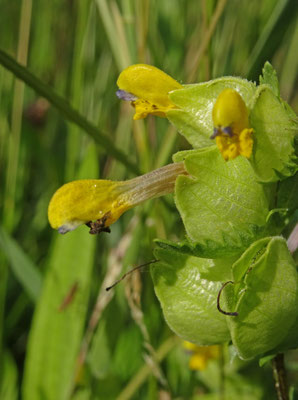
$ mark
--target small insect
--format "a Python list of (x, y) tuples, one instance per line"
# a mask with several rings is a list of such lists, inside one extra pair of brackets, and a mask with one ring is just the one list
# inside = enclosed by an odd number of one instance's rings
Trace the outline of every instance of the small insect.
[(72, 303), (79, 288), (79, 283), (77, 280), (72, 286), (63, 300), (61, 304), (58, 309), (59, 313), (63, 311)]

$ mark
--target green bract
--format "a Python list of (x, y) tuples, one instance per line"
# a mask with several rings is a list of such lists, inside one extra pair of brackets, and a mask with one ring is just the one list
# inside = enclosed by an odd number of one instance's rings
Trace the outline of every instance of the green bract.
[[(293, 260), (287, 248), (285, 240), (279, 237), (261, 239), (250, 246), (246, 252), (233, 264), (234, 258), (213, 259), (205, 259), (183, 254), (177, 250), (169, 247), (165, 248), (163, 241), (156, 241), (158, 247), (154, 253), (160, 261), (152, 267), (152, 275), (156, 293), (161, 303), (165, 318), (174, 332), (183, 338), (201, 345), (208, 345), (225, 342), (231, 339), (241, 358), (248, 359), (268, 353), (280, 351), (298, 346), (297, 330), (298, 326), (297, 308), (298, 304), (298, 274)], [(232, 279), (234, 283), (225, 287), (220, 298), (221, 307), (228, 312), (238, 312), (238, 316), (225, 316), (217, 310), (217, 300), (222, 283)]]
[(297, 158), (294, 147), (294, 138), (298, 131), (297, 117), (288, 105), (280, 99), (276, 73), (270, 64), (266, 62), (260, 81), (261, 85), (257, 86), (253, 83), (241, 78), (229, 77), (219, 78), (205, 83), (186, 85), (181, 89), (170, 92), (170, 98), (180, 109), (167, 111), (167, 117), (194, 148), (208, 147), (213, 144), (209, 137), (213, 134), (212, 110), (218, 96), (224, 89), (229, 88), (237, 90), (242, 97), (250, 114), (250, 124), (254, 131), (253, 138), (254, 142), (253, 149), (253, 154), (250, 161), (260, 182), (273, 182), (285, 177), (293, 175), (297, 170)]
[(223, 262), (195, 257), (183, 254), (173, 250), (160, 248), (156, 250), (155, 255), (161, 261), (152, 267), (152, 275), (156, 294), (160, 301), (166, 321), (174, 332), (186, 340), (197, 343), (201, 345), (210, 345), (224, 342), (230, 340), (230, 335), (225, 316), (219, 313), (216, 307), (216, 301), (218, 292), (221, 286), (220, 278), (225, 279), (229, 277), (230, 272), (229, 270), (232, 264), (231, 260)]
[(256, 94), (256, 101), (250, 115), (250, 122), (255, 131), (254, 140), (253, 155), (251, 161), (252, 165), (259, 180), (265, 182), (277, 181), (283, 176), (289, 176), (297, 171), (297, 159), (293, 145), (294, 137), (297, 132), (298, 125), (294, 119), (292, 114), (268, 86), (261, 85)]
[(176, 181), (175, 196), (176, 205), (181, 215), (187, 233), (191, 243), (200, 248), (200, 253), (196, 252), (199, 256), (214, 258), (237, 253), (243, 250), (259, 236), (264, 228), (269, 208), (269, 202), (264, 190), (264, 186), (257, 182), (254, 172), (249, 163), (244, 157), (238, 157), (234, 160), (225, 163), (216, 146), (207, 149), (184, 153), (178, 153), (174, 158), (175, 162), (184, 158), (185, 167), (191, 176), (179, 176)]
[[(227, 317), (233, 343), (242, 359), (252, 358), (273, 350), (278, 351), (280, 346), (284, 349), (283, 341), (289, 334), (297, 319), (298, 291), (298, 277), (296, 267), (287, 247), (285, 240), (280, 237), (262, 239), (254, 243), (233, 266), (233, 279), (235, 283), (224, 289), (223, 295), (226, 309), (238, 312), (238, 317)], [(298, 339), (296, 334), (295, 346), (298, 346)]]
[(209, 82), (190, 85), (186, 85), (181, 89), (171, 92), (170, 99), (180, 108), (176, 110), (167, 111), (167, 118), (176, 126), (178, 130), (188, 141), (194, 148), (209, 146), (214, 143), (209, 139), (213, 132), (212, 112), (213, 106), (219, 94), (226, 88), (232, 88), (236, 90), (240, 93), (248, 108), (253, 104), (253, 97), (256, 90), (255, 84), (244, 79), (232, 77), (224, 77)]
[[(177, 177), (175, 189), (175, 201), (185, 227), (187, 239), (177, 244), (163, 239), (157, 241), (156, 256), (160, 261), (151, 269), (156, 292), (169, 325), (180, 337), (201, 345), (213, 344), (231, 340), (241, 358), (247, 359), (272, 354), (298, 346), (297, 332), (298, 328), (298, 276), (294, 261), (283, 238), (278, 236), (297, 211), (298, 201), (297, 158), (295, 154), (295, 136), (297, 132), (297, 118), (288, 105), (280, 99), (277, 76), (271, 65), (266, 63), (258, 86), (244, 79), (228, 77), (218, 79), (205, 83), (185, 86), (181, 89), (171, 92), (170, 99), (180, 108), (166, 112), (167, 116), (195, 149), (174, 154), (173, 159), (176, 163), (183, 161), (188, 174)], [(253, 130), (253, 155), (248, 159), (241, 156), (226, 162), (210, 138), (213, 131), (212, 110), (219, 93), (226, 88), (232, 88), (240, 93), (248, 109), (250, 126)], [(225, 315), (217, 309), (218, 300), (222, 311), (239, 313), (236, 315)], [(231, 282), (223, 287), (226, 281)]]

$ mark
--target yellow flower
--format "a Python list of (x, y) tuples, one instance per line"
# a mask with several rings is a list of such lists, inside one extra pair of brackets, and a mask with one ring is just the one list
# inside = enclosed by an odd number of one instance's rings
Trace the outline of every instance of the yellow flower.
[(192, 343), (185, 341), (184, 340), (183, 345), (183, 346), (186, 350), (190, 351), (192, 355), (191, 356), (189, 361), (189, 365), (190, 369), (195, 370), (204, 370), (207, 366), (208, 361), (214, 359), (218, 359), (220, 355), (220, 346), (216, 345), (210, 346), (198, 346)]
[(249, 127), (248, 112), (245, 104), (239, 93), (233, 89), (224, 89), (219, 95), (215, 103), (212, 111), (212, 115), (214, 126), (214, 131), (211, 139), (215, 138), (218, 148), (226, 161), (231, 160), (240, 155), (242, 155), (247, 158), (251, 156), (253, 144), (252, 134), (254, 130)]
[(127, 67), (119, 76), (117, 83), (119, 90), (116, 92), (118, 97), (124, 100), (131, 101), (135, 109), (134, 120), (145, 118), (149, 114), (151, 114), (162, 117), (166, 117), (166, 112), (171, 109), (176, 108), (175, 104), (169, 99), (168, 94), (171, 91), (182, 88), (182, 86), (175, 80), (164, 72), (153, 66), (144, 64), (138, 64)]
[(116, 181), (90, 179), (73, 181), (64, 185), (58, 189), (51, 199), (48, 210), (48, 218), (51, 226), (63, 234), (74, 229), (83, 224), (87, 224), (90, 228), (90, 233), (99, 233), (102, 231), (109, 231), (108, 227), (116, 221), (124, 212), (146, 200), (164, 195), (173, 192), (176, 178), (180, 174), (187, 174), (184, 168), (184, 164), (182, 163), (173, 163), (136, 178), (126, 181), (114, 182)]

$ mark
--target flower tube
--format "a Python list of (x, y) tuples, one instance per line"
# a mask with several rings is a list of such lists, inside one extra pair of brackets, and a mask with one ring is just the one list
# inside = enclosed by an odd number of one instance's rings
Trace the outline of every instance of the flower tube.
[(59, 232), (63, 234), (73, 230), (83, 224), (87, 224), (90, 228), (90, 233), (99, 233), (102, 231), (109, 231), (108, 227), (116, 221), (124, 212), (137, 205), (147, 200), (168, 194), (173, 192), (177, 175), (187, 174), (183, 162), (178, 163), (173, 163), (138, 177), (125, 181), (118, 181), (90, 179), (73, 181), (64, 185), (57, 190), (51, 199), (48, 210), (48, 218), (51, 226)]

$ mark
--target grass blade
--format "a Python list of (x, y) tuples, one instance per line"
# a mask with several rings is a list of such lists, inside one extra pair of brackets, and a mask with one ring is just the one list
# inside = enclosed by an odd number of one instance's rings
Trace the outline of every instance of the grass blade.
[(10, 56), (7, 53), (0, 49), (0, 64), (12, 72), (17, 77), (22, 80), (39, 94), (45, 98), (62, 113), (64, 117), (75, 124), (80, 127), (93, 138), (95, 142), (106, 150), (109, 155), (114, 157), (128, 168), (132, 172), (137, 174), (139, 173), (139, 169), (134, 163), (129, 160), (124, 152), (116, 147), (112, 139), (98, 129), (95, 125), (91, 123), (69, 104), (69, 102), (53, 91), (51, 87), (41, 81), (30, 72), (29, 70), (18, 63)]
[[(91, 283), (91, 277), (96, 239), (88, 234), (87, 230), (83, 227), (66, 236), (57, 235), (51, 253), (48, 269), (39, 303), (35, 313), (29, 339), (25, 368), (25, 374), (23, 388), (23, 400), (38, 400), (42, 398), (50, 400), (67, 400), (71, 394), (77, 354), (79, 350), (86, 314)], [(81, 167), (80, 176), (87, 171), (93, 174), (97, 174), (97, 155), (93, 145), (91, 151), (87, 154)]]
[(14, 239), (0, 226), (0, 245), (9, 262), (13, 272), (18, 281), (20, 282), (31, 299), (35, 302), (38, 300), (41, 289), (42, 283), (42, 279), (37, 267), (30, 259)]

